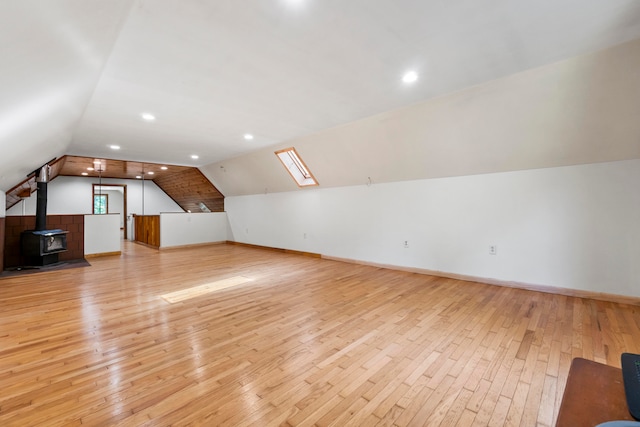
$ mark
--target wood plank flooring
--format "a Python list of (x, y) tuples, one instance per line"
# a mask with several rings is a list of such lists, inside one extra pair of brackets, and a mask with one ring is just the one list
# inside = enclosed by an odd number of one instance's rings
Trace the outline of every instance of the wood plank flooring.
[[(288, 426), (554, 426), (571, 359), (577, 356), (617, 366), (621, 351), (640, 353), (640, 307), (478, 284), (233, 245), (219, 245), (159, 252), (143, 246), (126, 243), (121, 256), (91, 259), (91, 267), (0, 279), (0, 425), (5, 426)], [(252, 281), (173, 303), (166, 302), (162, 295), (240, 276)]]

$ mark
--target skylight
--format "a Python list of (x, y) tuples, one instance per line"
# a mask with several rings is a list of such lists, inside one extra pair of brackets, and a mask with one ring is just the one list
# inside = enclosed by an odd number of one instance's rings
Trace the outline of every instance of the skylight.
[(293, 147), (277, 151), (275, 153), (294, 180), (295, 180), (300, 187), (318, 185), (318, 183)]

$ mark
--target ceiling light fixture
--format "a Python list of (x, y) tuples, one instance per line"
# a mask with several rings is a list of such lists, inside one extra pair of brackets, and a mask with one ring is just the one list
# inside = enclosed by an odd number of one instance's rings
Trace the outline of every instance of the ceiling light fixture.
[(166, 170), (169, 168), (165, 166), (163, 166), (162, 165), (161, 170)]
[(119, 150), (121, 147), (118, 145), (110, 145), (109, 147), (114, 150)]
[(137, 174), (136, 179), (141, 179), (141, 177), (142, 176), (138, 175)]
[(191, 155), (191, 158), (195, 160), (200, 158), (198, 157), (200, 156), (193, 154), (195, 155)]
[(106, 160), (102, 159), (96, 159), (93, 161), (94, 169), (95, 170), (99, 172), (104, 172), (106, 169)]
[(409, 71), (405, 73), (402, 78), (403, 82), (408, 84), (417, 81), (418, 78), (418, 74), (414, 71)]
[(93, 171), (95, 169), (92, 167), (87, 167), (88, 172), (89, 171)]
[(141, 116), (145, 121), (154, 121), (156, 118), (153, 114), (149, 113), (142, 113)]
[(146, 172), (150, 175), (153, 175), (155, 173), (152, 171)]
[(251, 134), (245, 134), (244, 137), (245, 140), (253, 140), (254, 138), (255, 137)]
[(81, 175), (86, 176), (88, 176), (88, 173), (86, 172), (82, 172)]

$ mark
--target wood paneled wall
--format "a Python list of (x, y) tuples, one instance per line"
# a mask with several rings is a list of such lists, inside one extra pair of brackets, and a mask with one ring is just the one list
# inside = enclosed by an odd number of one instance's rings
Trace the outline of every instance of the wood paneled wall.
[[(37, 187), (35, 174), (29, 176), (24, 180), (6, 192), (6, 210), (17, 204), (21, 199), (29, 197), (32, 193), (36, 191)], [(55, 179), (59, 174), (65, 162), (65, 157), (57, 159), (52, 159), (49, 163), (51, 168), (49, 178), (51, 180)]]
[[(52, 229), (60, 229), (68, 231), (67, 238), (67, 251), (59, 253), (59, 261), (65, 261), (79, 259), (84, 259), (84, 215), (47, 215), (47, 228)], [(20, 244), (20, 234), (26, 230), (33, 230), (35, 227), (35, 216), (7, 216), (5, 220), (4, 268), (15, 267), (25, 265), (25, 261), (21, 255)]]
[[(121, 160), (103, 159), (105, 167), (101, 178), (130, 179), (136, 180), (136, 176), (152, 172), (154, 173), (152, 181), (186, 211), (201, 212), (200, 203), (204, 203), (211, 212), (224, 212), (224, 197), (216, 187), (195, 167), (136, 162)], [(50, 181), (59, 176), (83, 176), (82, 173), (89, 173), (88, 178), (96, 178), (100, 175), (95, 171), (87, 171), (87, 167), (92, 166), (94, 158), (71, 156), (65, 156), (50, 162), (51, 170)], [(36, 190), (35, 176), (31, 176), (6, 192), (6, 209), (10, 208), (19, 202), (22, 198), (27, 197)], [(144, 175), (149, 179), (153, 175)]]
[(173, 173), (161, 175), (158, 173), (152, 181), (157, 185), (182, 208), (186, 211), (197, 212), (207, 212), (201, 209), (200, 203), (203, 203), (212, 212), (224, 212), (224, 197), (220, 191), (196, 168), (190, 168)]
[(0, 271), (1, 273), (4, 269), (4, 256), (5, 236), (5, 219), (4, 217), (0, 217)]
[(135, 233), (135, 241), (154, 247), (159, 248), (160, 246), (160, 215), (134, 215)]

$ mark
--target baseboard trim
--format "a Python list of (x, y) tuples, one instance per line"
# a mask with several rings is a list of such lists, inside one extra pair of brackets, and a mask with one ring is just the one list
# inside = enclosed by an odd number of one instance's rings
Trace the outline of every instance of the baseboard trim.
[(139, 245), (147, 247), (153, 249), (159, 250), (159, 246), (152, 245), (150, 244), (135, 240), (132, 240), (133, 243)]
[(418, 268), (397, 266), (388, 264), (375, 263), (345, 258), (322, 255), (321, 258), (336, 261), (401, 271), (448, 278), (459, 280), (527, 290), (546, 293), (557, 294), (571, 297), (575, 297), (605, 301), (623, 304), (636, 305), (640, 306), (640, 298), (636, 297), (582, 290), (533, 284), (521, 282), (509, 281), (466, 275), (445, 272)]
[(85, 254), (84, 257), (85, 259), (90, 258), (95, 258), (109, 256), (119, 256), (121, 255), (121, 251), (116, 251), (112, 252), (108, 252), (91, 254)]
[(232, 245), (236, 245), (253, 248), (274, 251), (305, 256), (317, 258), (322, 258), (322, 255), (317, 253), (307, 252), (287, 249), (258, 245), (240, 242), (232, 241), (226, 241), (226, 243)]
[(406, 267), (389, 264), (384, 264), (346, 258), (337, 257), (314, 253), (298, 251), (233, 241), (228, 240), (225, 244), (235, 245), (279, 252), (289, 253), (335, 261), (374, 267), (453, 279), (458, 280), (526, 290), (588, 299), (624, 304), (640, 306), (640, 297), (636, 297), (598, 292), (542, 285), (480, 277), (412, 267)]
[(226, 241), (218, 241), (214, 242), (207, 242), (192, 244), (181, 245), (160, 247), (158, 248), (163, 251), (175, 249), (179, 249), (192, 248), (208, 246), (215, 245), (225, 244), (228, 242)]

